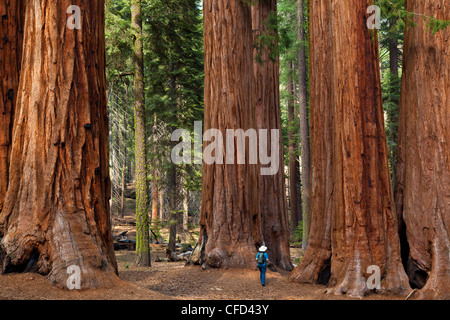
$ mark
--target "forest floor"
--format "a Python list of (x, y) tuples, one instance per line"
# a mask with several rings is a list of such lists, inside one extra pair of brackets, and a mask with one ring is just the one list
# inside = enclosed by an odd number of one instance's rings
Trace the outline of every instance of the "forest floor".
[[(326, 293), (326, 286), (298, 284), (288, 281), (289, 272), (280, 270), (276, 272), (267, 270), (266, 286), (262, 287), (259, 281), (259, 270), (232, 270), (210, 269), (204, 270), (198, 266), (185, 266), (185, 261), (169, 262), (163, 260), (166, 256), (166, 244), (152, 244), (152, 266), (148, 268), (134, 266), (135, 253), (131, 250), (122, 250), (116, 251), (120, 282), (114, 287), (106, 289), (80, 290), (65, 290), (54, 287), (48, 282), (45, 276), (32, 273), (24, 274), (12, 274), (0, 275), (0, 300), (171, 300), (175, 299), (186, 300), (347, 300), (352, 298), (345, 296), (334, 296)], [(125, 230), (129, 239), (133, 239), (134, 234), (132, 209), (126, 215), (125, 219), (116, 219), (113, 229), (113, 234), (117, 235)], [(373, 295), (363, 299), (387, 300), (405, 299), (404, 297)], [(301, 249), (292, 247), (291, 252), (293, 261), (297, 261), (302, 254)]]

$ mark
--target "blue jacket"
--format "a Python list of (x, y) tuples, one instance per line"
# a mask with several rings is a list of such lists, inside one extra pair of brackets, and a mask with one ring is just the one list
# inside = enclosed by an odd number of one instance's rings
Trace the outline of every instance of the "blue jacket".
[(264, 256), (264, 263), (262, 265), (258, 264), (258, 266), (262, 266), (263, 267), (267, 266), (268, 254), (266, 252), (262, 253), (263, 252), (258, 252), (256, 258), (257, 261), (258, 259), (259, 254), (263, 254)]

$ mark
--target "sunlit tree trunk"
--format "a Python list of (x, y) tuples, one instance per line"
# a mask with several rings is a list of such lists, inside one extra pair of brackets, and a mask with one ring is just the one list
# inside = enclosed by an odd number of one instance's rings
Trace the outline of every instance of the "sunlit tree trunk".
[[(1, 247), (4, 255), (2, 272), (34, 271), (47, 275), (52, 284), (65, 288), (68, 276), (67, 269), (73, 264), (81, 269), (81, 289), (110, 286), (118, 280), (116, 263), (111, 232), (109, 203), (111, 186), (108, 167), (108, 128), (106, 104), (104, 1), (35, 1), (27, 1), (24, 34), (23, 60), (14, 116), (14, 126), (12, 136), (11, 157), (14, 161), (14, 166), (10, 166), (8, 190), (0, 217), (0, 232), (3, 236)], [(68, 29), (66, 9), (71, 5), (76, 5), (83, 9), (81, 29)]]
[[(407, 271), (411, 282), (414, 287), (421, 289), (414, 297), (428, 299), (450, 299), (450, 293), (450, 173), (450, 129), (450, 102), (449, 98), (450, 76), (450, 68), (449, 29), (433, 34), (420, 16), (415, 16), (416, 27), (408, 26), (405, 32), (404, 51), (404, 60), (400, 107), (399, 142), (396, 187), (396, 203), (397, 209), (406, 226), (406, 237), (404, 245), (409, 245), (409, 254), (407, 262)], [(407, 10), (443, 20), (450, 20), (450, 8), (447, 1), (413, 0), (407, 2)]]
[[(255, 94), (253, 60), (252, 23), (250, 6), (241, 0), (205, 0), (203, 4), (204, 18), (205, 66), (205, 131), (211, 128), (218, 129), (226, 138), (226, 129), (256, 129)], [(241, 165), (236, 164), (236, 153), (237, 147), (234, 140), (235, 150), (235, 164), (225, 164), (226, 156), (225, 149), (221, 160), (216, 149), (217, 160), (212, 164), (203, 163), (202, 188), (202, 201), (200, 221), (201, 228), (198, 243), (191, 261), (213, 267), (237, 267), (250, 268), (255, 266), (255, 258), (258, 246), (262, 245), (259, 185), (259, 164), (249, 164), (248, 145), (247, 142), (245, 164)], [(204, 147), (210, 145), (205, 140)]]
[(145, 126), (146, 122), (144, 96), (144, 64), (142, 18), (142, 0), (131, 0), (132, 26), (134, 38), (133, 57), (135, 71), (134, 72), (134, 100), (135, 136), (136, 190), (136, 265), (143, 266), (151, 266), (150, 249), (149, 218), (149, 211), (147, 171), (146, 136), (146, 131)]
[(14, 115), (14, 108), (18, 93), (19, 78), (21, 66), (22, 49), (25, 8), (23, 0), (4, 0), (0, 5), (0, 75), (0, 213), (3, 206), (3, 201), (6, 194), (9, 178), (9, 167), (11, 147), (12, 130)]
[(310, 0), (310, 101), (311, 109), (310, 113), (311, 129), (311, 173), (310, 210), (311, 214), (308, 244), (305, 254), (301, 262), (291, 275), (290, 280), (306, 283), (320, 283), (327, 284), (330, 276), (331, 260), (331, 219), (333, 203), (333, 162), (332, 153), (334, 132), (333, 127), (333, 111), (331, 107), (333, 102), (332, 75), (329, 70), (332, 63), (331, 54), (324, 54), (332, 51), (331, 39), (331, 2), (327, 0)]
[[(271, 142), (271, 130), (275, 129), (279, 131), (278, 151), (279, 155), (277, 173), (273, 175), (260, 175), (260, 204), (263, 241), (268, 248), (268, 254), (272, 263), (276, 266), (286, 270), (292, 270), (292, 265), (290, 260), (289, 243), (289, 220), (285, 188), (284, 165), (284, 158), (281, 128), (281, 116), (279, 82), (279, 61), (277, 56), (274, 62), (266, 48), (261, 53), (261, 62), (256, 61), (256, 49), (254, 66), (256, 91), (256, 113), (258, 129), (266, 129), (268, 133), (267, 137), (269, 154), (274, 151)], [(258, 1), (252, 8), (253, 30), (259, 30), (253, 33), (254, 39), (265, 33), (273, 32), (266, 27), (265, 23), (269, 18), (269, 16), (277, 13), (276, 0)]]
[[(366, 283), (372, 266), (380, 269), (380, 285), (379, 292), (399, 294), (405, 294), (410, 288), (401, 261), (397, 219), (391, 186), (387, 158), (388, 153), (384, 127), (378, 54), (378, 46), (377, 35), (366, 27), (366, 11), (370, 2), (348, 1), (332, 1), (330, 13), (325, 12), (325, 17), (330, 17), (333, 28), (329, 29), (332, 34), (331, 42), (332, 98), (331, 109), (333, 130), (331, 156), (333, 163), (333, 169), (331, 177), (334, 182), (331, 209), (331, 227), (328, 221), (322, 223), (322, 228), (331, 228), (331, 251), (329, 287), (331, 293), (361, 296), (368, 294), (371, 290)], [(309, 268), (311, 257), (305, 257), (305, 263), (300, 263), (297, 276)], [(313, 1), (311, 15), (321, 12)], [(315, 254), (308, 250), (306, 254)], [(319, 199), (326, 202), (328, 198)]]

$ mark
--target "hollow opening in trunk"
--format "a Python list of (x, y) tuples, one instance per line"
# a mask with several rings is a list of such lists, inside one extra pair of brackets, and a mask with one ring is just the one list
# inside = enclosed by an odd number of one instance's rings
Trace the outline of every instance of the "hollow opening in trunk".
[(318, 275), (318, 284), (320, 284), (327, 285), (331, 276), (331, 258), (330, 258), (325, 261), (323, 266)]
[(422, 289), (425, 285), (428, 279), (428, 273), (417, 266), (414, 262), (410, 255), (410, 249), (409, 244), (407, 238), (406, 225), (402, 219), (399, 233), (401, 250), (401, 257), (403, 266), (406, 273), (409, 279), (409, 282), (412, 289)]
[(36, 266), (39, 258), (39, 254), (38, 250), (33, 250), (33, 251), (28, 259), (19, 265), (13, 265), (8, 257), (4, 257), (0, 254), (2, 262), (4, 263), (4, 266), (2, 266), (2, 272), (3, 274), (12, 273), (23, 273), (36, 272), (37, 270)]
[(0, 232), (0, 272), (4, 271), (3, 270), (3, 261), (5, 257), (4, 257), (1, 245), (3, 236), (2, 232)]

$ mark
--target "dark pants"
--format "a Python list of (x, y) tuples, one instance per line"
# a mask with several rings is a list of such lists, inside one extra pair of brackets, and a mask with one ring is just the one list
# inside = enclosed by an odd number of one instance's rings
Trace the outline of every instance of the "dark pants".
[(265, 285), (266, 274), (267, 266), (265, 265), (261, 265), (263, 266), (258, 266), (258, 267), (260, 271), (260, 276), (261, 284), (264, 285)]

